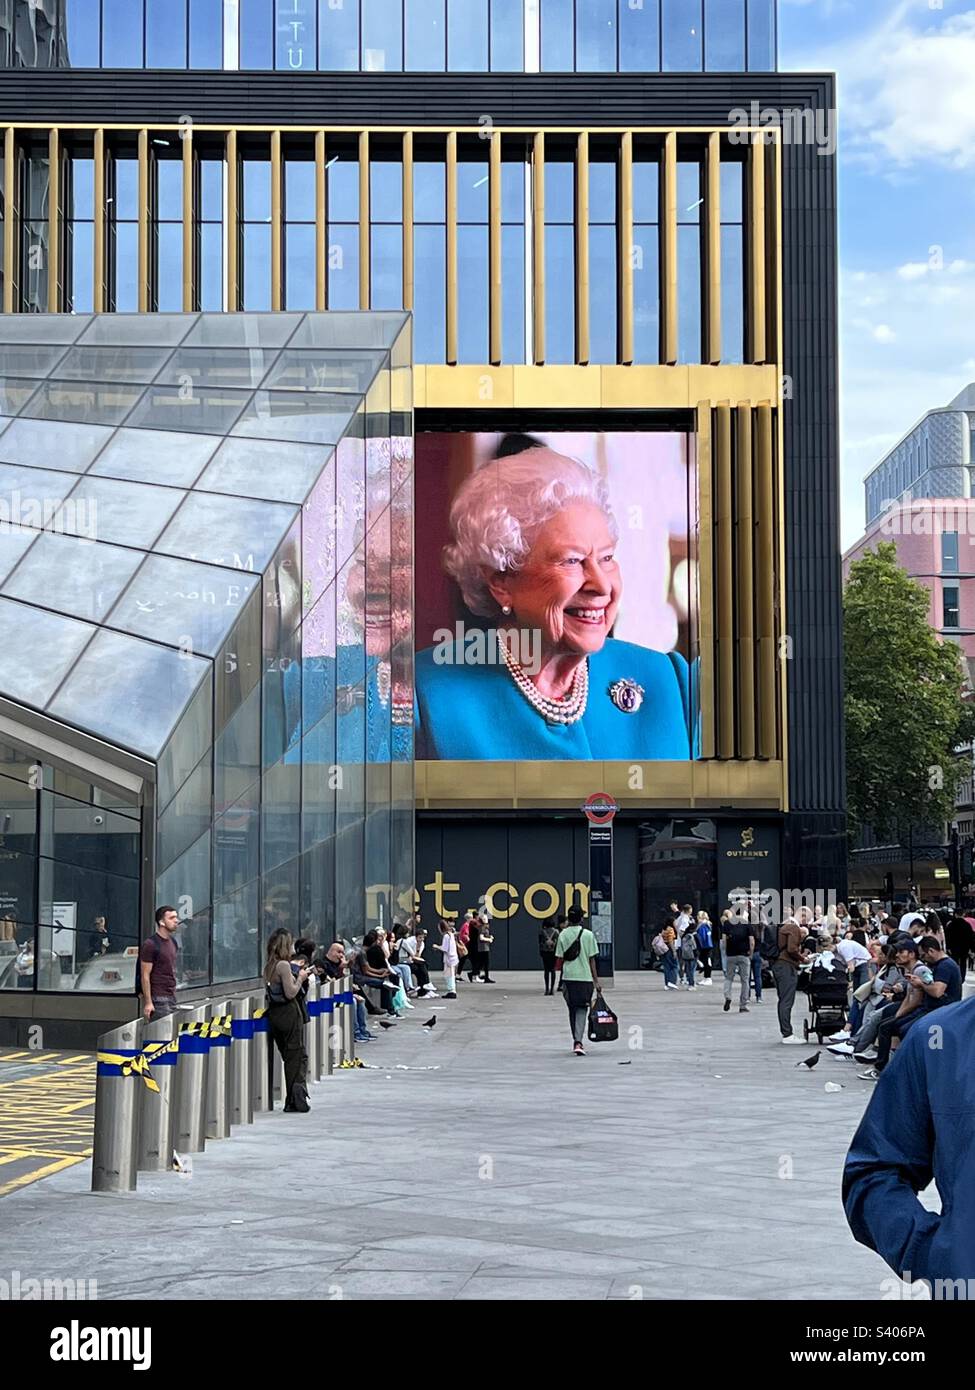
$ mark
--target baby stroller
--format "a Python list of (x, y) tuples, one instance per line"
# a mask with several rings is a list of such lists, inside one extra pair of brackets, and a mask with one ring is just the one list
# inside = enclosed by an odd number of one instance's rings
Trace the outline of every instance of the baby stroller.
[(828, 1037), (844, 1028), (847, 1021), (849, 986), (847, 972), (838, 964), (831, 970), (815, 961), (805, 973), (810, 1015), (803, 1023), (804, 1037), (808, 1040), (814, 1033), (821, 1045)]

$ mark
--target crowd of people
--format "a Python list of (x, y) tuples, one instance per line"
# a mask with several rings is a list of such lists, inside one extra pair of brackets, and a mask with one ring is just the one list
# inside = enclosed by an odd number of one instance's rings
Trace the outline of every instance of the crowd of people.
[[(460, 925), (445, 919), (438, 921), (438, 940), (430, 943), (418, 913), (388, 930), (378, 928), (366, 932), (359, 944), (337, 941), (325, 946), (308, 938), (295, 939), (287, 929), (279, 926), (269, 937), (264, 971), (269, 1027), (282, 1059), (285, 1076), (285, 1111), (308, 1111), (307, 1058), (304, 1043), (304, 1025), (309, 1020), (305, 1000), (312, 975), (323, 981), (350, 976), (354, 1010), (354, 1034), (357, 1045), (377, 1042), (382, 1035), (371, 1026), (377, 1018), (382, 1031), (394, 1026), (394, 1021), (415, 1008), (417, 1000), (457, 999), (457, 983), (465, 974), (469, 983), (495, 984), (490, 972), (490, 949), (494, 939), (487, 908), (469, 909)], [(443, 989), (438, 991), (431, 974), (442, 973)]]
[(712, 984), (712, 952), (719, 948), (724, 975), (724, 1012), (731, 1010), (736, 979), (740, 1014), (763, 1001), (763, 988), (775, 985), (781, 1042), (803, 1044), (793, 1030), (792, 1015), (796, 997), (812, 972), (848, 985), (849, 1022), (828, 1039), (831, 1054), (867, 1065), (860, 1077), (876, 1081), (889, 1062), (891, 1051), (917, 1021), (933, 1010), (961, 1000), (964, 980), (975, 948), (975, 925), (959, 912), (896, 908), (889, 912), (876, 903), (799, 910), (775, 924), (760, 899), (744, 897), (722, 912), (716, 931), (707, 913), (674, 903), (652, 942), (653, 959), (663, 972), (665, 991), (696, 990), (699, 969), (703, 986)]

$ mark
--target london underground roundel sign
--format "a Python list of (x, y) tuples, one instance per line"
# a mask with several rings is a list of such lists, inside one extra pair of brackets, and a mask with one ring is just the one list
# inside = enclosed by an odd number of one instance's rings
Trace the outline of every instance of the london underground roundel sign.
[(609, 794), (602, 792), (595, 792), (589, 796), (583, 804), (582, 809), (590, 823), (596, 825), (609, 825), (619, 809), (619, 804)]

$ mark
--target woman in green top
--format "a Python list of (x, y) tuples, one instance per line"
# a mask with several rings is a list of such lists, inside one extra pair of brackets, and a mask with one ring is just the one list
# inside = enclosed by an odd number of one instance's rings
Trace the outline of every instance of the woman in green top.
[(597, 961), (599, 949), (594, 933), (585, 925), (582, 910), (574, 905), (568, 912), (568, 924), (559, 935), (556, 947), (556, 968), (562, 971), (562, 989), (567, 1005), (573, 1041), (573, 1053), (577, 1056), (585, 1055), (583, 1040), (587, 1017), (594, 989), (598, 989), (598, 976)]

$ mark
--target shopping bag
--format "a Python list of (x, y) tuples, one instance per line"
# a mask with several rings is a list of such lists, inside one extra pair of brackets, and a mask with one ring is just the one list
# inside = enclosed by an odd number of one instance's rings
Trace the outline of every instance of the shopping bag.
[(614, 1041), (618, 1039), (619, 1033), (618, 1017), (609, 1007), (601, 993), (597, 993), (589, 1011), (588, 1022), (588, 1037), (590, 1041)]

